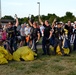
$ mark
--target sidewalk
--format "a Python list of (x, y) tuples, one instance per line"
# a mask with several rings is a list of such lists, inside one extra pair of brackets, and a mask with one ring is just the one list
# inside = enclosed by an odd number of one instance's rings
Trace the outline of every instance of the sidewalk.
[(39, 45), (38, 43), (37, 48), (42, 48), (42, 45)]

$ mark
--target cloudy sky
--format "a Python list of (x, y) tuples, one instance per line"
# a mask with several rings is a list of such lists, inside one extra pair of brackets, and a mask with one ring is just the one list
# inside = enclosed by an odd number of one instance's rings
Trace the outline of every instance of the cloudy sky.
[(30, 13), (31, 14), (32, 14), (36, 16), (37, 14), (38, 16), (38, 6), (37, 2), (40, 2), (40, 14), (43, 15), (47, 15), (49, 13), (53, 14), (54, 13), (58, 16), (64, 16), (67, 11), (69, 11), (73, 13), (73, 15), (75, 15), (76, 17), (76, 0), (1, 0), (1, 7), (2, 13), (2, 17), (6, 15), (11, 15), (13, 18), (15, 13), (16, 15), (17, 13), (18, 17), (22, 18), (23, 17), (28, 17)]

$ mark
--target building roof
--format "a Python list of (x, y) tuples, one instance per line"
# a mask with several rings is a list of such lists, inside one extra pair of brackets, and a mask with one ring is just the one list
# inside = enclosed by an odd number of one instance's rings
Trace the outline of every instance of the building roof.
[(6, 23), (11, 22), (15, 22), (15, 20), (3, 19), (1, 19), (1, 23)]

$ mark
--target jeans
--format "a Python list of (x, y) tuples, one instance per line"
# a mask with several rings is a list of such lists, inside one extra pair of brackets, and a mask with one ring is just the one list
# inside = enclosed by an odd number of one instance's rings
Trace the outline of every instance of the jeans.
[(50, 39), (50, 45), (54, 46), (55, 40), (56, 39), (52, 36)]
[(10, 53), (12, 54), (17, 48), (17, 46), (16, 37), (11, 37), (13, 38), (8, 38), (8, 43), (10, 47)]
[(55, 38), (54, 49), (54, 54), (56, 54), (56, 49), (59, 44), (60, 50), (62, 53), (63, 55), (64, 53), (64, 52), (62, 48), (62, 40), (60, 40), (57, 38)]
[(42, 54), (48, 54), (49, 56), (50, 53), (49, 48), (50, 44), (50, 40), (46, 37), (43, 37), (42, 40), (42, 48), (44, 53)]
[(37, 42), (35, 41), (38, 41), (34, 38), (32, 41), (32, 47), (33, 51), (37, 53)]

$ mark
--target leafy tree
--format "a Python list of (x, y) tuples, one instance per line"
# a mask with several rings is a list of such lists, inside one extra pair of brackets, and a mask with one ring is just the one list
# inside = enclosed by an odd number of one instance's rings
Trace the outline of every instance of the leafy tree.
[(23, 18), (23, 23), (26, 23), (24, 22), (28, 23), (28, 18), (26, 17)]
[[(55, 17), (57, 20), (57, 21), (61, 21), (65, 23), (69, 20), (73, 22), (76, 20), (76, 17), (72, 14), (74, 13), (68, 12), (66, 12), (64, 16), (60, 17), (55, 14), (52, 14), (48, 13), (47, 16), (43, 15), (40, 16), (43, 22), (46, 20), (49, 20), (50, 23), (52, 23)], [(18, 18), (19, 20), (20, 25), (21, 24), (25, 22), (28, 23), (28, 17), (23, 17), (25, 18)], [(38, 14), (37, 16), (31, 15), (31, 21), (33, 24), (33, 21), (38, 21)], [(8, 19), (13, 20), (15, 19), (11, 16), (4, 15), (6, 16), (2, 17), (2, 19)]]

